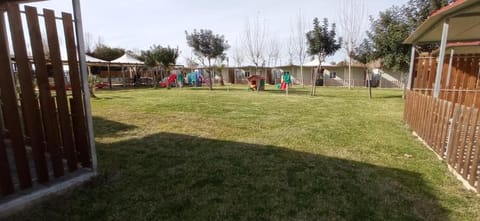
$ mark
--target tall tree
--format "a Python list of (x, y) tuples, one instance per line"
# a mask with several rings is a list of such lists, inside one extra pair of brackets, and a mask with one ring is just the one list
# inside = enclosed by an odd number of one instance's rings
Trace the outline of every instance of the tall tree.
[(171, 48), (170, 46), (164, 47), (160, 45), (152, 45), (149, 50), (142, 51), (140, 58), (140, 60), (144, 61), (145, 65), (151, 68), (155, 69), (154, 80), (154, 87), (157, 87), (159, 81), (162, 79), (163, 75), (160, 74), (160, 77), (157, 78), (158, 72), (160, 71), (164, 72), (168, 74), (171, 67), (175, 65), (180, 53), (178, 48)]
[(214, 64), (216, 59), (220, 59), (223, 60), (226, 56), (225, 51), (231, 47), (225, 39), (223, 35), (213, 34), (212, 30), (203, 29), (198, 30), (200, 31), (195, 30), (190, 34), (185, 30), (187, 43), (193, 50), (195, 55), (202, 59), (206, 59), (208, 63), (209, 85), (209, 89), (212, 90), (212, 61)]
[(318, 73), (321, 69), (322, 62), (324, 62), (327, 56), (333, 55), (341, 46), (342, 39), (336, 39), (336, 26), (334, 22), (329, 29), (329, 23), (327, 18), (324, 18), (322, 25), (319, 21), (318, 18), (314, 18), (313, 23), (313, 30), (309, 31), (306, 35), (308, 46), (308, 53), (313, 56), (318, 56), (319, 64), (314, 74), (314, 78), (312, 83), (311, 94), (313, 96), (315, 96), (316, 88), (316, 81)]
[(301, 13), (300, 11), (299, 13), (294, 24), (291, 28), (291, 39), (291, 43), (293, 46), (293, 51), (298, 62), (299, 62), (300, 66), (300, 74), (302, 87), (304, 87), (303, 66), (306, 60), (307, 56), (307, 46), (306, 42), (305, 35), (307, 31), (307, 24), (304, 18)]
[(349, 90), (351, 87), (351, 69), (354, 50), (358, 45), (359, 39), (361, 39), (361, 35), (366, 17), (365, 14), (365, 4), (363, 0), (341, 0), (341, 6), (339, 16), (339, 22), (344, 42), (342, 47), (344, 48), (348, 58), (348, 78), (349, 82), (348, 84)]
[(367, 79), (367, 85), (369, 93), (369, 99), (373, 98), (372, 97), (371, 86), (372, 75), (370, 71), (371, 71), (369, 67), (369, 63), (374, 60), (374, 51), (372, 43), (367, 40), (369, 39), (364, 39), (362, 43), (354, 49), (352, 54), (352, 58), (364, 64), (366, 68), (365, 68)]
[(120, 57), (124, 54), (125, 54), (125, 49), (121, 48), (116, 48), (110, 47), (104, 44), (97, 44), (95, 48), (91, 54), (90, 55), (92, 56), (103, 60), (110, 61), (114, 60)]
[[(431, 15), (431, 13), (454, 1), (452, 0), (409, 0), (406, 4), (401, 7), (397, 6), (393, 6), (385, 11), (380, 12), (379, 17), (375, 19), (371, 17), (371, 25), (370, 29), (367, 33), (369, 39), (373, 44), (375, 51), (375, 59), (381, 59), (383, 67), (395, 70), (406, 72), (409, 66), (409, 57), (410, 47), (402, 43), (409, 35), (413, 31)], [(423, 51), (431, 51), (439, 46), (435, 45), (428, 45), (418, 46), (416, 50)]]

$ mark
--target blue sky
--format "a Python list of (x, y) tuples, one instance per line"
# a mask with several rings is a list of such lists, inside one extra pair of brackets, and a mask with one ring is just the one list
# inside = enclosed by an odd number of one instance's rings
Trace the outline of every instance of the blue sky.
[[(191, 50), (187, 46), (185, 38), (185, 31), (191, 31), (195, 29), (211, 29), (214, 33), (224, 35), (231, 45), (235, 47), (249, 17), (258, 15), (261, 19), (266, 21), (269, 35), (281, 43), (284, 56), (281, 63), (286, 63), (286, 43), (290, 33), (290, 27), (300, 13), (310, 24), (315, 16), (321, 19), (325, 17), (334, 22), (338, 21), (338, 15), (341, 11), (339, 1), (323, 0), (300, 0), (294, 1), (272, 0), (147, 0), (126, 1), (122, 0), (81, 0), (82, 10), (84, 21), (84, 28), (96, 41), (100, 36), (104, 43), (110, 46), (126, 48), (132, 50), (142, 50), (147, 49), (154, 44), (159, 44), (163, 46), (178, 46), (182, 52), (178, 62), (183, 64), (186, 57), (192, 56)], [(377, 16), (379, 11), (386, 9), (393, 5), (403, 5), (408, 0), (365, 0), (365, 4), (368, 15)], [(30, 4), (43, 8), (49, 8), (54, 10), (71, 12), (71, 0), (51, 0), (45, 2)], [(344, 53), (338, 53), (328, 60), (340, 61), (345, 57)], [(368, 19), (364, 28), (368, 28)]]

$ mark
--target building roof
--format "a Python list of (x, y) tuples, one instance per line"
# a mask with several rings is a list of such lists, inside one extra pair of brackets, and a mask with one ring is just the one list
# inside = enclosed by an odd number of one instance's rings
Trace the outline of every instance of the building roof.
[(437, 11), (433, 12), (431, 16), (418, 27), (404, 42), (405, 44), (439, 42), (442, 36), (443, 24), (446, 20), (449, 20), (449, 29), (448, 40), (456, 42), (466, 42), (478, 40), (480, 39), (480, 0), (458, 0), (453, 3)]

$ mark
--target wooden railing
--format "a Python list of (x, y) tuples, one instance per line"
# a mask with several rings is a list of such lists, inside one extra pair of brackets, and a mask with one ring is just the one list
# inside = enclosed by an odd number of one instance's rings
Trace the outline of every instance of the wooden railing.
[(480, 117), (478, 108), (470, 107), (461, 104), (457, 104), (446, 100), (436, 99), (430, 96), (416, 92), (408, 92), (406, 99), (404, 117), (406, 122), (428, 146), (450, 165), (450, 167), (458, 173), (466, 183), (467, 183), (474, 189), (480, 192), (480, 170), (479, 166), (480, 162)]

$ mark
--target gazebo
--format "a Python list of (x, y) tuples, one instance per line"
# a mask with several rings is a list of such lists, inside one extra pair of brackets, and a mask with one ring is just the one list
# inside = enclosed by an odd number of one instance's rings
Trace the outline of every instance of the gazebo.
[[(442, 159), (446, 161), (450, 169), (464, 184), (467, 188), (476, 191), (480, 191), (480, 123), (480, 35), (480, 0), (458, 0), (453, 3), (435, 12), (406, 39), (404, 43), (412, 45), (410, 68), (405, 105), (404, 117), (405, 121), (425, 143), (430, 148)], [(417, 55), (415, 51), (416, 45), (440, 43), (439, 49), (431, 53)]]
[[(127, 78), (125, 72), (125, 67), (128, 67), (129, 75), (129, 79), (135, 78), (133, 77), (134, 73), (135, 75), (137, 71), (137, 67), (142, 66), (144, 66), (144, 62), (141, 61), (137, 59), (131, 55), (127, 53), (124, 54), (124, 55), (116, 59), (111, 61), (111, 65), (115, 65), (118, 66), (118, 64), (121, 68), (123, 81), (123, 85), (126, 86), (128, 83)], [(111, 86), (111, 80), (109, 80), (110, 84)]]
[[(82, 20), (79, 0), (72, 0), (73, 14), (62, 13), (61, 18), (57, 18), (54, 11), (45, 9), (41, 15), (35, 7), (25, 6), (22, 12), (19, 4), (37, 2), (37, 0), (0, 0), (0, 68), (0, 120), (0, 207), (0, 219), (11, 212), (50, 194), (65, 190), (88, 180), (96, 174), (97, 164), (92, 122), (82, 24)], [(67, 53), (68, 72), (72, 87), (72, 92), (67, 93), (65, 87), (65, 71), (61, 55), (60, 38), (65, 42), (64, 48)], [(45, 48), (42, 41), (42, 26), (46, 33), (49, 55), (47, 60)], [(54, 92), (50, 91), (49, 77), (54, 77), (56, 87)], [(27, 45), (31, 46), (32, 57), (28, 55)], [(11, 56), (15, 58), (16, 68), (12, 67)], [(22, 94), (21, 102), (16, 94)], [(61, 29), (57, 27), (60, 23), (63, 27)], [(27, 33), (30, 38), (24, 38)], [(20, 14), (25, 12), (26, 16)]]

